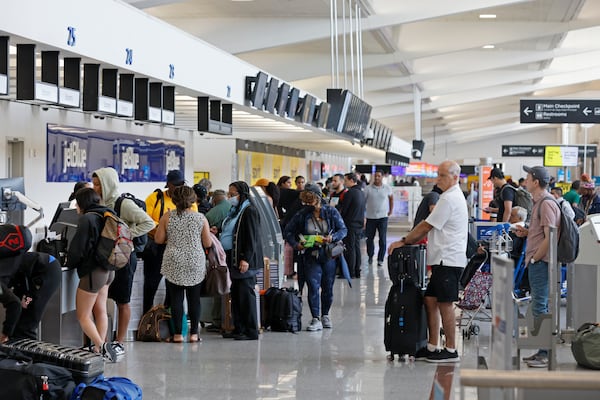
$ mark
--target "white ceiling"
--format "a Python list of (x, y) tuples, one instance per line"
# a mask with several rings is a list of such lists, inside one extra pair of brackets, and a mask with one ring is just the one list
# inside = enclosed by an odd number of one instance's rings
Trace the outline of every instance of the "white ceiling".
[[(532, 96), (597, 98), (600, 88), (600, 0), (418, 0), (358, 0), (362, 8), (364, 99), (373, 106), (372, 117), (393, 129), (396, 136), (408, 141), (414, 139), (414, 89), (419, 90), (422, 100), (422, 134), (425, 141), (430, 140), (435, 132), (437, 140), (458, 143), (481, 140), (488, 136), (517, 134), (533, 127), (519, 124), (519, 99)], [(326, 88), (331, 87), (330, 18), (330, 0), (259, 0), (243, 1), (221, 0), (125, 0), (130, 4), (245, 60), (272, 74), (324, 99)], [(235, 113), (234, 129), (248, 132), (249, 138), (303, 148), (314, 148), (316, 135), (308, 130), (298, 139), (275, 134), (284, 126)], [(351, 69), (348, 65), (346, 74), (340, 73), (340, 82), (352, 90)], [(348, 15), (350, 1), (337, 0), (339, 17), (345, 4)], [(178, 107), (178, 121), (185, 122), (185, 107)], [(320, 135), (319, 150), (327, 148), (327, 139)], [(481, 19), (479, 14), (496, 14), (496, 19)], [(494, 49), (484, 49), (483, 45), (494, 45)], [(353, 10), (357, 0), (351, 0)]]

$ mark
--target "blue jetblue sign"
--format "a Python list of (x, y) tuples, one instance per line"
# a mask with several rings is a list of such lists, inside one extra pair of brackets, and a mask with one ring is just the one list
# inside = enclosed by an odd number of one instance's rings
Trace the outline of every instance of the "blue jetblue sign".
[(520, 123), (590, 123), (592, 124), (600, 123), (600, 100), (589, 100), (547, 99), (535, 99), (531, 100), (520, 100)]
[(175, 169), (184, 172), (185, 158), (185, 151), (184, 142), (172, 140), (146, 137), (92, 129), (81, 128), (52, 124), (47, 124), (47, 182), (74, 182), (82, 180), (90, 181), (93, 171), (103, 167), (113, 167), (118, 173), (121, 182), (165, 182), (168, 171)]

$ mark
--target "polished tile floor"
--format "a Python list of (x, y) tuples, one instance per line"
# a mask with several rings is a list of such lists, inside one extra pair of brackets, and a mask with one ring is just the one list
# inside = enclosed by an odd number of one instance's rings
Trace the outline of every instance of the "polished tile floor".
[[(261, 334), (258, 341), (237, 341), (224, 339), (219, 335), (201, 331), (203, 342), (178, 344), (130, 342), (126, 343), (127, 354), (125, 360), (117, 364), (107, 364), (105, 376), (127, 376), (140, 385), (147, 400), (169, 398), (182, 400), (201, 399), (283, 399), (287, 398), (308, 399), (459, 399), (458, 368), (476, 368), (478, 354), (485, 355), (489, 341), (489, 323), (483, 323), (480, 335), (464, 341), (459, 336), (462, 361), (458, 366), (438, 365), (422, 362), (388, 362), (383, 342), (384, 304), (391, 284), (385, 267), (367, 266), (365, 262), (361, 279), (354, 279), (352, 289), (344, 280), (338, 279), (335, 284), (334, 302), (331, 313), (333, 328), (317, 332), (283, 333), (267, 331)], [(307, 302), (304, 295), (303, 325), (308, 324), (310, 315)], [(476, 398), (475, 390), (468, 388), (466, 398)], [(401, 237), (402, 231), (390, 234), (389, 241)]]

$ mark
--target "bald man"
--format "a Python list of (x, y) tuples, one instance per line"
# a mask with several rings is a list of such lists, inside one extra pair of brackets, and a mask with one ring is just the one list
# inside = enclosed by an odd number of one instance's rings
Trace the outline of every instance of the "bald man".
[[(456, 348), (456, 324), (453, 306), (453, 302), (458, 301), (459, 279), (467, 262), (466, 253), (468, 226), (468, 210), (465, 198), (459, 186), (460, 167), (455, 161), (443, 161), (438, 168), (437, 186), (442, 192), (436, 205), (429, 216), (410, 231), (406, 237), (390, 245), (388, 252), (390, 255), (394, 249), (410, 244), (415, 244), (426, 236), (428, 237), (427, 254), (427, 264), (432, 266), (432, 274), (425, 293), (424, 302), (426, 307), (429, 336), (427, 346), (419, 350), (414, 359), (437, 363), (460, 362)], [(446, 338), (446, 348), (439, 348), (440, 315)]]

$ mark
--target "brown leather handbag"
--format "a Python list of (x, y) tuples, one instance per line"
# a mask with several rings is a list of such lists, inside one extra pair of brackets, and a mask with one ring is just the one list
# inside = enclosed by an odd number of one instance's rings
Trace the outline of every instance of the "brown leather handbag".
[(230, 275), (227, 266), (223, 266), (219, 265), (218, 259), (215, 251), (212, 247), (208, 249), (207, 256), (207, 273), (204, 282), (204, 287), (203, 294), (206, 296), (218, 296), (228, 294), (230, 293), (231, 281)]

